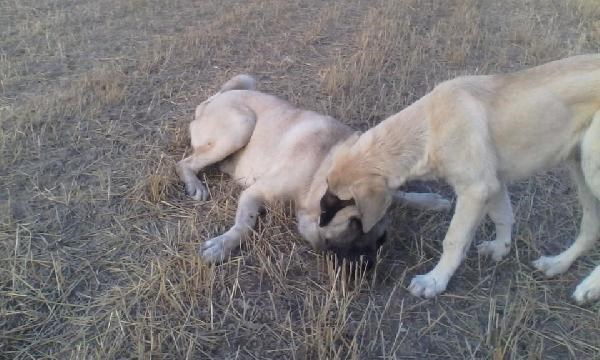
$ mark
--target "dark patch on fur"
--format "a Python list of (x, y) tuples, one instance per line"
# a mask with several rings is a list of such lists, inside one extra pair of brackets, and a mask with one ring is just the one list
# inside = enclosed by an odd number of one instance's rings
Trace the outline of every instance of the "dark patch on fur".
[(330, 223), (335, 216), (337, 212), (347, 206), (354, 205), (355, 203), (354, 199), (346, 200), (342, 200), (328, 190), (327, 190), (325, 194), (320, 201), (321, 214), (319, 220), (319, 226), (323, 227)]

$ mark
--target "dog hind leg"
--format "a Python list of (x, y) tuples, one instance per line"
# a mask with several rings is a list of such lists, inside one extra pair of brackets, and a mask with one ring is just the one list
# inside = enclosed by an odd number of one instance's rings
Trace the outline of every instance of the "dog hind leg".
[(192, 155), (178, 162), (176, 166), (176, 171), (179, 177), (185, 184), (186, 193), (196, 200), (207, 200), (209, 195), (208, 188), (198, 179), (197, 174), (201, 169), (218, 162), (245, 146), (251, 137), (256, 121), (254, 112), (248, 109), (225, 108), (220, 110), (218, 114), (203, 114), (201, 118), (194, 120), (190, 125), (190, 134), (193, 151)]
[(478, 252), (482, 255), (487, 256), (491, 256), (493, 260), (498, 261), (502, 260), (510, 251), (510, 247), (512, 234), (512, 226), (514, 222), (514, 217), (508, 192), (505, 183), (498, 192), (490, 198), (488, 205), (488, 214), (494, 223), (496, 234), (495, 240), (491, 241), (485, 241), (478, 245)]
[(583, 214), (580, 226), (579, 234), (573, 244), (567, 249), (558, 255), (554, 256), (543, 256), (533, 262), (533, 266), (547, 276), (551, 277), (565, 272), (579, 256), (591, 249), (596, 241), (600, 236), (600, 201), (594, 197), (584, 178), (580, 162), (571, 159), (568, 164), (571, 175), (578, 188), (578, 196), (583, 209)]
[(553, 276), (565, 272), (580, 255), (591, 249), (600, 236), (600, 111), (594, 115), (591, 124), (584, 135), (581, 145), (581, 162), (573, 159), (568, 162), (571, 175), (578, 188), (579, 199), (583, 209), (583, 214), (579, 234), (573, 244), (559, 255), (549, 257), (543, 256), (533, 262), (534, 267), (541, 271), (547, 276)]
[(590, 126), (587, 130), (582, 140), (581, 149), (581, 165), (586, 183), (590, 187), (591, 191), (597, 199), (600, 199), (600, 111), (595, 113)]
[[(589, 188), (590, 196), (595, 196), (595, 216), (590, 216), (588, 220), (591, 224), (589, 226), (598, 230), (600, 219), (600, 111), (594, 115), (590, 128), (586, 132), (583, 139), (581, 148), (582, 162), (581, 166), (585, 183)], [(589, 276), (584, 279), (576, 288), (573, 294), (574, 299), (580, 304), (586, 302), (600, 299), (600, 265), (598, 265)], [(584, 220), (585, 218), (585, 203), (584, 205)], [(596, 233), (596, 240), (600, 235)], [(584, 200), (580, 197), (583, 205)]]

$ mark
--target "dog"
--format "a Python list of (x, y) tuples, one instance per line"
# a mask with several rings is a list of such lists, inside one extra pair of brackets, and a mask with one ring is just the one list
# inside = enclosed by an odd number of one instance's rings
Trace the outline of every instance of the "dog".
[[(221, 262), (251, 234), (263, 205), (277, 201), (290, 201), (294, 203), (298, 232), (317, 250), (328, 250), (349, 261), (359, 261), (362, 256), (367, 265), (373, 265), (377, 249), (386, 239), (386, 220), (382, 219), (367, 232), (363, 233), (356, 206), (351, 205), (333, 214), (321, 214), (319, 201), (327, 202), (325, 176), (330, 163), (330, 153), (354, 132), (351, 128), (328, 116), (297, 108), (282, 99), (256, 90), (256, 80), (248, 75), (237, 75), (224, 84), (219, 92), (196, 107), (194, 120), (188, 125), (193, 153), (176, 164), (176, 172), (185, 185), (186, 194), (197, 200), (208, 200), (209, 191), (196, 175), (199, 171), (212, 164), (219, 163), (220, 170), (229, 175), (244, 188), (240, 196), (234, 224), (227, 232), (202, 243), (198, 254), (207, 262)], [(450, 202), (438, 194), (395, 192), (394, 196), (399, 202), (416, 208), (439, 210), (449, 209)], [(325, 219), (329, 225), (322, 224)]]
[[(565, 272), (578, 257), (592, 248), (600, 233), (600, 54), (570, 57), (514, 73), (460, 77), (440, 83), (429, 93), (409, 106), (360, 135), (354, 134), (336, 149), (327, 176), (329, 202), (322, 211), (343, 209), (342, 203), (356, 205), (364, 232), (368, 232), (384, 216), (396, 189), (406, 182), (415, 179), (440, 179), (446, 181), (457, 195), (455, 210), (443, 242), (443, 252), (437, 265), (428, 273), (414, 277), (408, 288), (413, 295), (431, 298), (445, 291), (448, 282), (464, 258), (482, 218), (488, 214), (495, 225), (496, 235), (494, 240), (481, 243), (478, 247), (479, 253), (499, 261), (510, 252), (513, 214), (506, 184), (563, 162), (567, 163), (578, 191), (583, 213), (579, 234), (568, 249), (556, 256), (543, 256), (533, 262), (534, 267), (549, 277)], [(579, 303), (600, 299), (600, 265), (574, 289), (573, 297)]]

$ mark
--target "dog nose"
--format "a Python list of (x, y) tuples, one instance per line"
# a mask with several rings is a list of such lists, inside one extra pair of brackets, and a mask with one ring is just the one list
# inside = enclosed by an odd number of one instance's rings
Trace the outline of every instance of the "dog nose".
[(376, 246), (378, 250), (387, 240), (387, 231), (385, 231), (378, 239), (377, 237)]

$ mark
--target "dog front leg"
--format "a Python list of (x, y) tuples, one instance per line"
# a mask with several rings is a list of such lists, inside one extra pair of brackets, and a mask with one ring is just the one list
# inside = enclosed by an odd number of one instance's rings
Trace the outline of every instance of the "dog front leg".
[(484, 186), (473, 186), (458, 193), (455, 213), (452, 219), (447, 233), (443, 241), (443, 252), (440, 260), (433, 270), (426, 274), (414, 277), (409, 287), (409, 291), (416, 296), (422, 296), (429, 298), (436, 296), (445, 290), (449, 280), (463, 260), (470, 244), (471, 244), (475, 231), (480, 222), (485, 209), (485, 204), (490, 190)]
[(265, 200), (262, 191), (258, 190), (256, 184), (242, 192), (237, 208), (235, 224), (226, 233), (206, 241), (200, 246), (199, 255), (207, 262), (220, 262), (227, 258), (232, 250), (240, 245), (242, 241), (248, 237), (252, 231), (255, 225), (262, 206)]
[(582, 281), (576, 288), (573, 294), (573, 297), (579, 304), (600, 299), (600, 265), (593, 270), (591, 274)]

